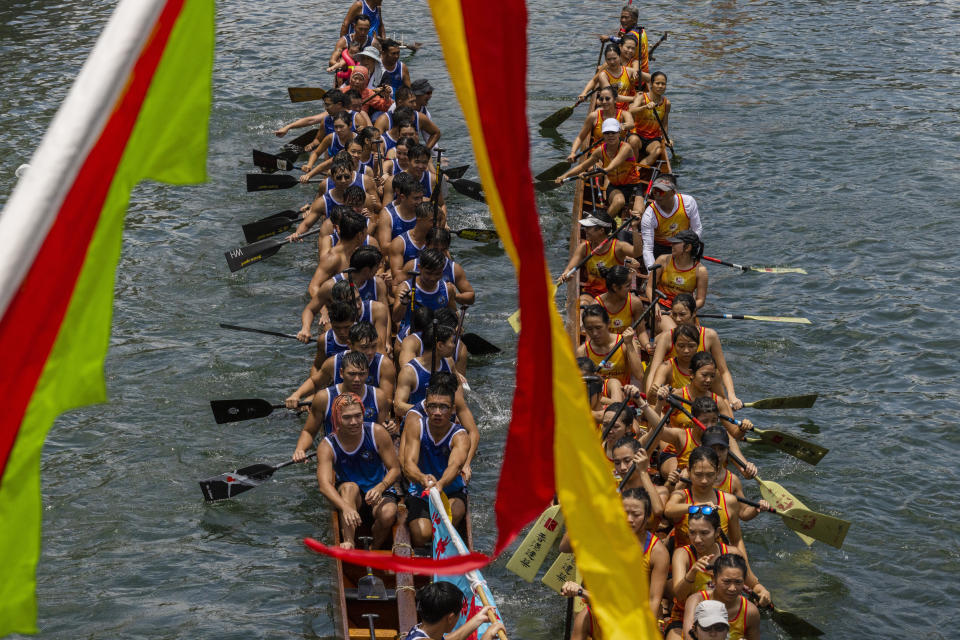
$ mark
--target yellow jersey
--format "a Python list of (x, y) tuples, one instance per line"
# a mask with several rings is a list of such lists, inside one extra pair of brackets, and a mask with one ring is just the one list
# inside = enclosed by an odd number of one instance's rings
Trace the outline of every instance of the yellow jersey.
[(667, 297), (666, 302), (667, 307), (671, 306), (674, 299), (679, 293), (688, 293), (693, 294), (697, 288), (697, 271), (698, 263), (695, 262), (692, 266), (687, 269), (679, 269), (675, 263), (674, 257), (670, 256), (662, 271), (659, 282), (659, 287)]
[[(745, 627), (747, 607), (747, 600), (742, 594), (739, 598), (739, 609), (735, 615), (730, 616), (728, 610), (729, 625), (728, 640), (742, 640), (745, 636)], [(703, 599), (707, 600), (716, 599), (711, 597), (708, 591), (699, 591)]]
[[(587, 278), (583, 285), (584, 293), (591, 296), (597, 296), (606, 292), (606, 288), (605, 279), (600, 275), (599, 267), (611, 268), (616, 265), (621, 265), (625, 264), (617, 258), (616, 251), (617, 239), (613, 239), (606, 242), (604, 250), (590, 257), (586, 262)], [(594, 250), (588, 240), (586, 243), (586, 250), (588, 255)]]
[(654, 243), (667, 246), (670, 245), (669, 238), (676, 236), (679, 232), (690, 229), (690, 220), (685, 208), (682, 195), (678, 192), (674, 195), (678, 203), (677, 209), (672, 215), (666, 216), (654, 201), (650, 205), (656, 217), (657, 225), (654, 231)]
[(606, 357), (609, 351), (601, 353), (597, 352), (594, 348), (592, 342), (588, 339), (585, 344), (585, 349), (588, 356), (593, 363), (598, 366), (598, 374), (604, 379), (616, 379), (622, 384), (629, 384), (630, 380), (630, 374), (627, 362), (624, 354), (624, 350), (623, 346), (619, 347), (610, 360), (608, 364), (601, 369), (599, 365)]
[[(662, 131), (655, 115), (648, 109), (643, 109), (636, 114), (635, 119), (635, 125), (633, 131), (639, 136), (647, 140), (656, 139), (662, 137)], [(663, 99), (654, 109), (662, 122), (666, 116), (666, 110), (667, 100)], [(651, 101), (647, 93), (641, 93), (641, 105), (649, 104)]]
[(601, 295), (594, 298), (598, 304), (602, 306), (608, 313), (610, 319), (609, 328), (612, 333), (620, 334), (633, 323), (631, 299), (632, 293), (628, 292), (624, 303), (618, 310), (614, 310), (606, 306), (602, 299)]

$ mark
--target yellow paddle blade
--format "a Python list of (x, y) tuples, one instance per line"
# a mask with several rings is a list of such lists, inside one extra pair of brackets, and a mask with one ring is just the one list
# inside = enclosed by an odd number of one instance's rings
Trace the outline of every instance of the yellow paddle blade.
[(448, 498), (444, 492), (440, 491), (440, 495), (443, 506), (448, 519), (452, 519), (452, 512), (450, 504)]
[[(515, 333), (519, 334), (521, 328), (520, 317), (520, 311), (519, 309), (508, 317), (508, 322), (515, 332)], [(557, 286), (555, 283), (551, 283), (548, 290), (549, 297), (554, 297), (557, 290)]]
[(578, 574), (573, 553), (560, 553), (556, 559), (540, 581), (545, 585), (560, 595), (562, 585), (568, 581), (577, 581)]
[(811, 324), (811, 321), (806, 318), (800, 317), (788, 317), (766, 316), (744, 315), (744, 319), (787, 323), (804, 324)]
[(559, 504), (546, 509), (537, 520), (507, 563), (506, 567), (527, 582), (532, 582), (557, 537), (562, 533), (563, 517)]
[[(762, 480), (758, 475), (755, 479), (759, 485), (763, 498), (779, 511), (785, 511), (794, 507), (808, 508), (781, 485), (775, 482)], [(800, 538), (810, 547), (816, 541), (811, 537), (795, 531)]]

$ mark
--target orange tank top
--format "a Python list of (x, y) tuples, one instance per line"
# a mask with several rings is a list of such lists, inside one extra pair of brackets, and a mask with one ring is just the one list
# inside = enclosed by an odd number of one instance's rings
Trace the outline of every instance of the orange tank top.
[(664, 214), (654, 201), (650, 205), (656, 217), (657, 225), (654, 232), (654, 242), (658, 244), (669, 246), (669, 238), (676, 236), (679, 232), (690, 228), (690, 220), (685, 208), (682, 195), (676, 192), (675, 197), (678, 203), (676, 211), (669, 215)]
[[(635, 124), (633, 131), (642, 138), (649, 140), (661, 137), (662, 133), (660, 126), (656, 118), (650, 109), (642, 109), (634, 116)], [(655, 109), (662, 122), (666, 115), (667, 100), (663, 99)], [(641, 93), (641, 105), (649, 104), (651, 101), (647, 93)]]
[[(600, 274), (599, 269), (600, 265), (609, 268), (617, 265), (621, 265), (625, 264), (616, 257), (616, 246), (618, 241), (613, 239), (605, 242), (604, 249), (595, 255), (591, 256), (586, 263), (587, 277), (583, 287), (584, 293), (591, 296), (597, 296), (606, 292), (606, 287), (605, 280)], [(589, 241), (585, 243), (588, 255), (594, 250)]]
[[(692, 420), (683, 413), (679, 411), (674, 411), (671, 415), (670, 423), (672, 427), (684, 429), (694, 428), (699, 429), (699, 427), (694, 424)], [(690, 385), (683, 387), (681, 393), (681, 397), (690, 404), (684, 404), (689, 409), (694, 399), (690, 393)], [(718, 395), (709, 391), (709, 395), (716, 403), (720, 399)]]
[[(727, 494), (714, 488), (715, 499), (714, 502), (717, 506), (721, 524), (721, 528), (725, 536), (729, 539), (729, 513), (726, 496)], [(688, 514), (685, 513), (681, 521), (675, 526), (674, 531), (676, 546), (684, 546), (690, 544), (688, 532)], [(694, 502), (691, 489), (684, 489), (685, 504), (689, 506), (693, 506), (700, 503)]]
[(629, 96), (635, 95), (635, 90), (629, 76), (626, 66), (621, 65), (621, 73), (617, 76), (613, 76), (606, 68), (602, 69), (610, 84), (616, 86), (618, 95)]
[(601, 147), (601, 155), (603, 166), (608, 166), (620, 149), (622, 145), (626, 145), (630, 151), (627, 160), (621, 165), (607, 173), (607, 178), (612, 185), (632, 185), (640, 183), (640, 175), (635, 156), (631, 147), (626, 142), (619, 142), (616, 150), (612, 153), (608, 153), (607, 144), (602, 142)]
[[(596, 142), (602, 138), (602, 122), (606, 119), (601, 108), (597, 110), (597, 115), (592, 132), (592, 142)], [(623, 110), (620, 106), (616, 106), (616, 114), (615, 118), (621, 123), (621, 127), (624, 123), (624, 115), (625, 107)]]

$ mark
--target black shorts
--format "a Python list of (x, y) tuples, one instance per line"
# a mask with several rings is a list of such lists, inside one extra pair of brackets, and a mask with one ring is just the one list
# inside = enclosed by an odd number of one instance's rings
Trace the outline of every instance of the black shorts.
[[(361, 492), (361, 504), (358, 511), (361, 517), (362, 521), (368, 524), (374, 522), (373, 508), (363, 500), (364, 492)], [(395, 490), (391, 487), (382, 493), (383, 500), (395, 503), (399, 502), (399, 496)], [(342, 483), (335, 485), (338, 489)]]
[(607, 190), (607, 198), (608, 202), (612, 199), (614, 192), (619, 191), (624, 198), (625, 206), (629, 208), (632, 204), (632, 198), (636, 195), (636, 191), (639, 185), (625, 184), (627, 185), (610, 185)]
[(647, 149), (652, 143), (661, 141), (663, 137), (659, 136), (652, 138), (645, 138), (641, 136), (637, 135), (639, 142), (639, 151), (641, 155), (641, 160), (643, 159), (643, 155), (647, 153)]
[[(415, 496), (406, 495), (404, 499), (408, 514), (407, 518), (409, 522), (420, 518), (429, 518), (429, 505), (426, 499)], [(457, 498), (467, 504), (467, 492), (465, 488), (458, 491), (446, 494), (448, 501)]]

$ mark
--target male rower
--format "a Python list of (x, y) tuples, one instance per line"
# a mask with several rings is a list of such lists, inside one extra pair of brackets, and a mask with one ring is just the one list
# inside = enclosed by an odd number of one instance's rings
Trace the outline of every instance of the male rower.
[[(334, 133), (333, 118), (342, 111), (348, 110), (348, 99), (346, 95), (338, 91), (328, 91), (323, 97), (325, 111), (315, 115), (298, 119), (282, 127), (274, 132), (278, 137), (283, 137), (291, 130), (317, 125), (321, 125), (314, 146), (305, 150), (310, 151), (322, 141), (325, 136)], [(361, 112), (353, 112), (351, 127), (355, 132), (359, 126), (366, 125), (367, 115)]]
[(416, 97), (416, 109), (423, 115), (432, 119), (428, 108), (428, 104), (433, 94), (433, 88), (428, 79), (422, 78), (412, 82), (411, 87)]
[(403, 416), (418, 403), (424, 399), (432, 376), (437, 372), (450, 373), (454, 371), (452, 356), (456, 347), (456, 338), (454, 329), (448, 326), (436, 324), (436, 328), (429, 326), (422, 333), (423, 349), (422, 353), (402, 366), (398, 374), (397, 388), (394, 400), (394, 407), (396, 416)]
[(333, 401), (342, 393), (353, 393), (362, 399), (364, 421), (381, 423), (393, 435), (399, 429), (390, 417), (390, 403), (383, 391), (365, 383), (369, 373), (369, 364), (365, 354), (352, 351), (344, 354), (340, 372), (344, 381), (321, 390), (314, 395), (309, 411), (307, 420), (301, 431), (292, 459), (299, 462), (304, 460), (307, 450), (312, 446), (314, 439), (322, 428), (324, 435), (333, 432), (336, 426), (332, 418)]
[(348, 340), (349, 350), (334, 355), (326, 359), (320, 367), (311, 367), (311, 371), (304, 383), (285, 400), (285, 406), (295, 410), (302, 399), (310, 399), (317, 389), (324, 389), (334, 384), (343, 383), (342, 370), (344, 354), (350, 351), (362, 352), (368, 358), (368, 376), (365, 382), (368, 386), (376, 387), (382, 390), (388, 398), (393, 398), (398, 374), (392, 359), (377, 351), (378, 336), (375, 328), (370, 322), (358, 322), (349, 328)]
[(437, 125), (427, 116), (422, 114), (410, 105), (415, 105), (415, 98), (412, 93), (405, 91), (400, 95), (405, 97), (410, 96), (411, 100), (407, 104), (398, 106), (394, 111), (384, 113), (376, 119), (375, 124), (389, 139), (387, 146), (388, 150), (395, 145), (395, 141), (402, 137), (401, 128), (412, 124), (415, 133), (413, 137), (417, 138), (422, 133), (426, 139), (425, 145), (429, 149), (434, 147), (439, 140), (442, 134)]
[(400, 465), (389, 434), (381, 424), (364, 421), (364, 408), (360, 397), (347, 391), (334, 398), (331, 411), (334, 428), (318, 445), (317, 479), (320, 492), (336, 507), (340, 514), (342, 540), (340, 548), (354, 549), (356, 529), (365, 521), (372, 522), (373, 549), (381, 548), (387, 540), (396, 519), (396, 505), (398, 497), (392, 488), (400, 476)]
[(373, 275), (377, 272), (382, 259), (382, 253), (374, 246), (361, 246), (350, 256), (350, 267), (343, 272), (324, 282), (304, 308), (301, 314), (302, 327), (298, 334), (304, 334), (305, 338), (309, 340), (312, 324), (317, 314), (332, 301), (332, 291), (337, 282), (346, 280), (357, 292), (362, 301), (387, 301), (384, 283)]
[(384, 353), (388, 353), (387, 346), (390, 336), (391, 321), (389, 307), (381, 302), (361, 299), (356, 290), (348, 280), (341, 280), (340, 282), (336, 282), (331, 290), (331, 301), (336, 302), (342, 301), (354, 305), (358, 313), (357, 322), (369, 322), (375, 326), (378, 336), (378, 349)]
[(412, 312), (415, 307), (426, 307), (435, 310), (447, 307), (456, 313), (456, 288), (451, 284), (443, 280), (443, 270), (446, 258), (439, 250), (427, 248), (420, 253), (420, 271), (412, 281), (405, 279), (395, 286), (396, 299), (393, 309), (393, 317), (395, 322), (399, 319), (400, 323), (397, 334), (397, 339), (401, 341), (409, 334), (412, 317)]
[[(315, 362), (317, 369), (328, 358), (336, 354), (345, 352), (348, 348), (347, 342), (350, 329), (358, 319), (358, 313), (355, 305), (345, 302), (336, 302), (328, 305), (327, 312), (331, 327), (317, 338), (317, 351)], [(305, 343), (309, 342), (311, 337), (309, 330), (305, 333), (302, 328), (297, 335), (297, 339)]]
[(389, 84), (395, 95), (401, 86), (410, 87), (411, 83), (409, 72), (407, 65), (400, 60), (400, 44), (395, 40), (388, 38), (382, 38), (380, 42), (382, 54), (381, 61), (383, 68), (382, 80)]
[(410, 482), (405, 502), (408, 509), (408, 524), (410, 529), (412, 546), (419, 547), (428, 544), (433, 535), (427, 502), (421, 495), (424, 490), (434, 487), (446, 494), (450, 504), (453, 524), (457, 525), (465, 516), (467, 504), (466, 486), (460, 474), (470, 448), (468, 435), (464, 427), (452, 421), (455, 397), (449, 390), (429, 387), (424, 404), (427, 415), (426, 424), (411, 422), (404, 426), (401, 445), (403, 473)]
[(386, 32), (382, 16), (382, 0), (355, 0), (351, 5), (347, 13), (341, 26), (340, 35), (343, 36), (351, 32), (358, 16), (364, 16), (369, 23), (369, 33), (381, 38), (386, 36)]
[(380, 212), (377, 225), (377, 238), (381, 247), (389, 248), (392, 240), (413, 228), (417, 221), (416, 209), (423, 200), (423, 186), (408, 173), (402, 171), (388, 178), (393, 196), (393, 200), (387, 203)]
[(640, 45), (636, 55), (640, 63), (640, 69), (645, 73), (649, 73), (649, 58), (647, 34), (644, 28), (638, 24), (639, 14), (637, 7), (628, 4), (622, 8), (620, 16), (620, 27), (616, 35), (600, 35), (601, 42), (608, 42), (621, 43), (626, 36), (631, 35), (638, 40)]
[[(431, 153), (427, 146), (415, 144), (407, 148), (409, 165), (406, 171), (423, 186), (423, 198), (432, 201), (435, 196), (440, 212), (440, 223), (445, 224), (447, 211), (444, 198), (436, 177), (430, 169)], [(384, 186), (384, 202), (389, 202), (393, 196), (390, 183)]]
[[(452, 238), (451, 232), (445, 228), (437, 226), (430, 228), (426, 235), (426, 247), (441, 251), (447, 259), (443, 269), (443, 280), (454, 285), (457, 292), (455, 297), (458, 305), (471, 305), (475, 302), (476, 294), (465, 274), (463, 267), (452, 259), (449, 250)], [(411, 261), (404, 264), (403, 272), (419, 271), (419, 256)]]
[[(465, 605), (463, 592), (456, 586), (450, 582), (439, 580), (425, 585), (416, 592), (416, 609), (420, 622), (409, 631), (403, 640), (466, 640), (472, 637), (476, 638), (475, 632), (483, 624), (489, 622), (489, 612), (494, 610), (492, 606), (484, 606), (460, 627), (457, 626), (461, 611)], [(490, 625), (479, 640), (493, 640), (500, 631), (504, 631), (504, 624), (499, 621)]]
[(362, 215), (349, 209), (342, 212), (338, 228), (339, 242), (326, 254), (321, 257), (317, 267), (309, 285), (308, 292), (311, 297), (315, 296), (324, 282), (346, 269), (353, 254), (356, 250), (365, 245), (367, 238), (367, 219)]
[(391, 272), (395, 281), (401, 280), (405, 274), (404, 265), (416, 259), (425, 248), (427, 244), (427, 234), (434, 226), (434, 211), (431, 202), (421, 201), (415, 210), (415, 222), (413, 226), (390, 241), (388, 252)]
[[(642, 254), (646, 268), (650, 269), (660, 255), (666, 255), (672, 253), (672, 244), (669, 239), (676, 236), (681, 231), (689, 229), (695, 232), (699, 238), (703, 240), (703, 230), (696, 200), (692, 196), (679, 193), (674, 177), (662, 174), (653, 183), (650, 190), (652, 201), (642, 213), (640, 225), (642, 237)], [(634, 216), (640, 213), (637, 208), (640, 203), (639, 199), (633, 209)]]
[[(371, 18), (364, 15), (357, 15), (350, 24), (350, 32), (342, 35), (337, 41), (334, 49), (328, 61), (327, 72), (333, 72), (343, 67), (350, 67), (355, 64), (354, 56), (358, 56), (365, 48), (373, 46), (375, 35), (371, 29)], [(340, 83), (344, 76), (338, 74), (336, 84)]]

